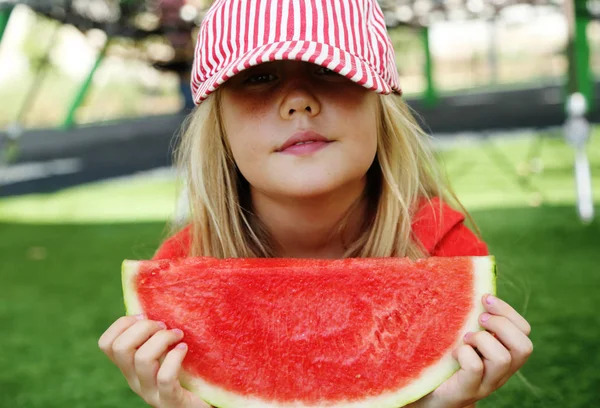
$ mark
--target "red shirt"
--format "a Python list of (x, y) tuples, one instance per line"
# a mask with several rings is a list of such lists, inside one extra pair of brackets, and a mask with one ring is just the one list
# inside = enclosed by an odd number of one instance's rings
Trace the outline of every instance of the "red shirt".
[[(430, 206), (427, 202), (415, 215), (412, 225), (413, 233), (416, 239), (420, 241), (431, 256), (482, 256), (489, 255), (487, 245), (482, 241), (468, 228), (464, 224), (464, 215), (442, 202), (441, 213), (439, 209), (439, 199), (433, 198)], [(188, 255), (190, 244), (190, 234), (188, 226), (165, 241), (154, 255), (153, 259), (166, 259), (184, 257)]]

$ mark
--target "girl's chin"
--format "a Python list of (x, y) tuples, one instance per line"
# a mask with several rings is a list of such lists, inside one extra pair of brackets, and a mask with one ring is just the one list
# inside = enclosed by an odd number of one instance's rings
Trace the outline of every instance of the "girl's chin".
[(300, 189), (289, 191), (289, 190), (283, 193), (287, 197), (296, 199), (300, 200), (301, 199), (316, 199), (325, 197), (329, 195), (335, 194), (336, 190), (322, 188), (324, 189)]
[(337, 180), (330, 180), (326, 181), (322, 180), (317, 181), (313, 180), (295, 180), (282, 183), (278, 186), (276, 194), (282, 196), (297, 199), (301, 199), (322, 198), (335, 195), (341, 193), (348, 192), (350, 183)]

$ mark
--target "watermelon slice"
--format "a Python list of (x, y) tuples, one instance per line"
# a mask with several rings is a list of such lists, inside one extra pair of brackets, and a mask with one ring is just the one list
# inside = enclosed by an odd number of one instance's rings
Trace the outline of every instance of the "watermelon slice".
[(183, 329), (189, 349), (183, 364), (182, 384), (214, 407), (398, 407), (415, 401), (433, 390), (459, 368), (451, 354), (452, 350), (460, 345), (465, 332), (479, 330), (478, 317), (483, 311), (481, 297), (486, 293), (495, 293), (495, 262), (493, 257), (456, 257), (452, 258), (429, 258), (413, 262), (403, 258), (359, 258), (338, 260), (185, 258), (177, 260), (124, 261), (122, 276), (127, 314), (145, 313), (149, 319), (165, 322), (169, 327)]

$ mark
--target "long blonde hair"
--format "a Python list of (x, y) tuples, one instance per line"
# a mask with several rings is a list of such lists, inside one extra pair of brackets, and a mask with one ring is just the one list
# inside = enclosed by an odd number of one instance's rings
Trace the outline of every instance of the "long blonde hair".
[[(404, 256), (415, 258), (427, 256), (426, 252), (412, 234), (412, 220), (419, 204), (436, 196), (461, 206), (443, 176), (430, 144), (430, 138), (420, 127), (408, 107), (399, 95), (378, 95), (380, 117), (377, 133), (378, 140), (376, 158), (367, 174), (366, 198), (368, 215), (358, 238), (346, 246), (346, 257), (375, 257)], [(186, 184), (189, 205), (191, 236), (190, 256), (211, 256), (219, 258), (240, 257), (277, 257), (274, 243), (269, 233), (252, 211), (249, 185), (237, 168), (225, 136), (221, 116), (221, 98), (218, 90), (192, 112), (184, 125), (182, 137), (176, 152), (176, 162)], [(347, 218), (340, 223), (338, 231), (345, 226)]]

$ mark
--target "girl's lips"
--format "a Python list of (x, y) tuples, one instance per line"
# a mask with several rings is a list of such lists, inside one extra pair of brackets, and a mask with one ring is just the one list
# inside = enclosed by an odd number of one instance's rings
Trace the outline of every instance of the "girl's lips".
[(332, 142), (326, 141), (310, 141), (308, 142), (302, 142), (298, 144), (294, 144), (280, 151), (280, 153), (283, 153), (295, 155), (300, 155), (312, 153), (322, 149)]
[(283, 144), (277, 151), (282, 152), (286, 151), (292, 147), (303, 146), (308, 144), (323, 143), (327, 143), (331, 141), (322, 135), (316, 132), (312, 131), (301, 131), (295, 133), (287, 140)]

